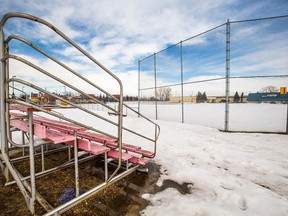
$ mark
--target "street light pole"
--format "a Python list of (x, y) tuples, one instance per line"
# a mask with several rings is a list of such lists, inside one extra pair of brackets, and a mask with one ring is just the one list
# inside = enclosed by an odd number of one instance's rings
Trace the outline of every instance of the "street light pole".
[[(15, 92), (14, 91), (15, 89), (14, 80), (12, 84), (13, 85), (12, 96), (12, 98), (15, 98)], [(15, 76), (15, 75), (11, 77), (13, 78), (17, 77)]]
[(24, 98), (24, 96), (26, 101), (26, 95), (25, 97), (24, 90), (25, 86), (22, 86), (22, 93), (21, 98), (25, 99)]

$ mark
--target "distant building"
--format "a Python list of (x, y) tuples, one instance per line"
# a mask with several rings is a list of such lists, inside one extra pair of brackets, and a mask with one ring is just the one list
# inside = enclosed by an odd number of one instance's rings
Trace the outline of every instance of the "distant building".
[[(183, 96), (183, 102), (197, 103), (196, 102), (196, 96)], [(174, 103), (178, 103), (182, 102), (182, 97), (180, 96), (174, 96), (170, 97), (170, 98), (169, 102)]]
[[(207, 103), (225, 103), (226, 101), (226, 96), (207, 96)], [(196, 96), (184, 96), (183, 99), (184, 102), (187, 103), (196, 103)], [(169, 102), (174, 103), (181, 103), (182, 101), (182, 97), (180, 96), (173, 96), (171, 97)], [(247, 102), (247, 96), (245, 96), (241, 99), (240, 97), (239, 103), (242, 102)], [(229, 96), (229, 101), (230, 103), (234, 103), (234, 96)]]
[(112, 96), (118, 99), (119, 101), (120, 99), (120, 95), (118, 94), (113, 94)]
[(274, 92), (270, 93), (250, 93), (248, 96), (248, 102), (252, 102), (259, 103), (263, 102), (270, 103), (277, 103), (275, 102), (282, 103), (287, 103), (288, 99), (288, 94), (280, 94), (280, 92)]
[[(66, 97), (66, 99), (75, 103), (92, 103), (96, 102), (92, 99), (90, 98), (95, 98), (96, 100), (96, 96), (93, 94), (88, 94), (88, 96), (87, 96), (83, 94), (79, 95), (81, 96)], [(89, 96), (91, 97), (88, 97)]]

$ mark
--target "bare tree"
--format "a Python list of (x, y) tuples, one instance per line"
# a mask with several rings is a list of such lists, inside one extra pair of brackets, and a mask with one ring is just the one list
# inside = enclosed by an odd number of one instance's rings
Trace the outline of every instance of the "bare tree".
[(265, 93), (278, 92), (279, 90), (280, 89), (275, 86), (265, 86), (267, 87), (263, 87), (260, 91), (261, 93)]
[(171, 100), (170, 99), (170, 98), (172, 95), (172, 89), (170, 88), (164, 88), (164, 95), (165, 101)]
[(170, 88), (159, 88), (159, 90), (158, 88), (156, 92), (157, 98), (158, 100), (163, 101), (168, 101), (170, 98), (172, 94), (172, 89)]

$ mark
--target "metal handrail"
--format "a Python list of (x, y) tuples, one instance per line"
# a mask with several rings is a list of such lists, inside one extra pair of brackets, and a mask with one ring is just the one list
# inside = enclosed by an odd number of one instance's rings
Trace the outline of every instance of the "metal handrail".
[[(21, 89), (11, 86), (8, 86), (11, 88), (18, 91), (22, 92), (22, 94), (25, 94), (25, 98), (27, 99), (28, 96), (26, 92), (21, 90)], [(12, 98), (13, 99), (17, 99), (23, 101), (28, 101), (24, 99), (20, 97), (15, 96), (17, 95), (12, 95), (11, 99)], [(58, 114), (62, 116), (63, 116), (65, 115), (61, 113), (54, 110), (52, 110), (50, 111)], [(37, 104), (31, 101), (28, 103), (31, 103), (35, 105), (37, 105)], [(41, 115), (35, 114), (33, 115), (37, 116), (39, 116)], [(8, 82), (10, 82), (9, 79)], [(12, 81), (13, 83), (13, 80)], [(10, 94), (9, 95), (10, 97)]]
[[(100, 118), (115, 126), (118, 124), (108, 119), (106, 119), (99, 115), (85, 108), (61, 97), (48, 91), (29, 82), (22, 80), (18, 78), (11, 78), (7, 81), (10, 82), (17, 82), (35, 89), (63, 101), (64, 102), (70, 105), (94, 116), (98, 118)], [(68, 121), (70, 122), (87, 128), (87, 125), (82, 124), (72, 120), (61, 118), (65, 116), (57, 111), (57, 115), (54, 115), (54, 116), (63, 120)], [(123, 130), (125, 130), (143, 138), (153, 142), (153, 141), (155, 141), (150, 138), (129, 129), (130, 128), (123, 127)], [(89, 128), (90, 129), (96, 132), (101, 133), (114, 138), (118, 138), (101, 130), (100, 130)], [(9, 99), (8, 101), (17, 103), (28, 106), (32, 103), (26, 103), (24, 104), (16, 101), (22, 101), (20, 100), (15, 100)], [(40, 110), (41, 107), (37, 106), (37, 104), (33, 104), (33, 108)], [(45, 109), (41, 109), (41, 111), (45, 112), (49, 114), (50, 114), (51, 111), (46, 111)], [(58, 116), (60, 115), (61, 117)]]
[(4, 15), (1, 20), (0, 25), (0, 26), (2, 30), (4, 26), (8, 19), (15, 17), (16, 18), (21, 18), (26, 19), (43, 24), (44, 25), (51, 29), (57, 34), (74, 47), (93, 62), (101, 68), (118, 82), (119, 86), (120, 94), (118, 110), (119, 115), (118, 116), (118, 140), (119, 156), (118, 165), (116, 169), (111, 176), (115, 176), (118, 171), (120, 170), (122, 162), (122, 137), (123, 115), (123, 85), (120, 79), (108, 69), (94, 58), (77, 44), (52, 24), (38, 17), (23, 13), (17, 12), (12, 12)]
[[(33, 165), (31, 169), (31, 185), (34, 185), (30, 196), (25, 189), (20, 177), (14, 169), (9, 159), (8, 148), (8, 143), (19, 147), (19, 145), (13, 141), (10, 131), (10, 125), (9, 104), (14, 103), (30, 107), (42, 112), (74, 124), (84, 127), (89, 130), (103, 134), (117, 139), (118, 157), (118, 163), (117, 167), (107, 179), (105, 177), (105, 183), (89, 191), (87, 195), (82, 195), (68, 205), (63, 205), (54, 210), (59, 212), (63, 209), (76, 204), (76, 201), (83, 199), (96, 191), (105, 187), (118, 179), (123, 177), (138, 167), (131, 168), (122, 174), (116, 176), (122, 165), (122, 158), (123, 130), (127, 131), (137, 136), (154, 143), (154, 154), (151, 158), (156, 156), (156, 143), (159, 137), (160, 131), (160, 126), (127, 105), (123, 103), (123, 85), (120, 79), (83, 49), (53, 25), (42, 19), (28, 14), (13, 12), (4, 15), (0, 23), (0, 61), (1, 59), (0, 78), (1, 85), (0, 102), (0, 124), (1, 132), (5, 134), (1, 138), (1, 152), (6, 165), (9, 169), (15, 181), (20, 189), (31, 212), (34, 213), (34, 205), (36, 188), (35, 187), (35, 171)], [(19, 36), (11, 35), (5, 40), (4, 35), (4, 26), (9, 18), (21, 18), (37, 22), (46, 26), (52, 30), (94, 63), (114, 79), (116, 80), (119, 86), (119, 98), (117, 98), (72, 69), (55, 58), (46, 53), (29, 41)], [(85, 96), (94, 102), (101, 105), (118, 114), (118, 118), (117, 123), (110, 120), (85, 108), (74, 103), (31, 83), (21, 79), (13, 77), (9, 78), (9, 62), (10, 58), (23, 63), (43, 74)], [(44, 108), (27, 100), (22, 100), (16, 97), (10, 98), (9, 93), (9, 82), (13, 82), (14, 89), (14, 81), (30, 87), (65, 102), (70, 105), (108, 123), (117, 127), (117, 136), (110, 134), (64, 116), (63, 114), (47, 110)], [(41, 68), (27, 60), (16, 55), (9, 54), (8, 45), (12, 39), (18, 40), (28, 45), (59, 65), (98, 90), (104, 93), (118, 102), (118, 108), (114, 109), (96, 98), (89, 95), (75, 86)], [(154, 125), (154, 137), (144, 135), (123, 126), (123, 105)], [(30, 145), (21, 145), (20, 147), (29, 146), (30, 166), (34, 164), (33, 143), (33, 138), (28, 141)], [(32, 113), (28, 113), (29, 119), (29, 134), (33, 137), (33, 118)], [(77, 142), (74, 142), (74, 147), (77, 151)], [(75, 169), (78, 170), (76, 166), (79, 162), (75, 162)], [(76, 190), (79, 186), (77, 186), (77, 175), (76, 178)], [(50, 215), (51, 212), (46, 214)]]
[[(24, 38), (16, 35), (11, 35), (4, 41), (8, 44), (14, 39), (22, 42), (28, 45), (32, 48), (36, 50), (48, 58), (64, 68), (80, 78), (91, 85), (99, 90), (117, 101), (119, 101), (119, 100), (108, 92), (103, 89), (92, 82), (91, 81), (75, 71), (66, 65), (42, 50), (37, 46), (31, 42)], [(106, 107), (108, 106), (100, 101), (97, 102), (99, 103), (109, 109), (110, 109), (110, 107)], [(117, 112), (119, 111), (114, 111)]]
[[(81, 75), (69, 67), (50, 55), (42, 50), (34, 44), (31, 42), (22, 37), (15, 35), (10, 35), (6, 40), (6, 42), (7, 44), (14, 39), (22, 42), (28, 45), (32, 48), (36, 50), (48, 58), (64, 68), (80, 78), (99, 90), (108, 95), (112, 98), (117, 101), (119, 101), (119, 99), (115, 97), (103, 89), (96, 85), (92, 82)], [(159, 125), (158, 125), (145, 116), (138, 112), (128, 105), (123, 102), (123, 105), (133, 112), (137, 114), (138, 116), (143, 118), (153, 124), (158, 129), (155, 131), (159, 132), (155, 135), (156, 141), (155, 139), (156, 142), (158, 138), (160, 133), (160, 129)], [(114, 112), (119, 114), (118, 111), (114, 110), (109, 106), (108, 106), (100, 101), (97, 100), (97, 104), (98, 103), (111, 110)]]
[[(27, 93), (24, 91), (18, 88), (13, 86), (8, 86), (13, 89), (21, 92), (21, 93), (26, 95), (27, 98)], [(15, 94), (14, 96), (16, 97)], [(11, 96), (13, 96), (12, 94)]]
[[(79, 92), (87, 97), (93, 101), (102, 105), (109, 109), (118, 114), (118, 136), (119, 158), (119, 163), (121, 164), (120, 157), (121, 159), (122, 141), (123, 119), (123, 105), (133, 112), (134, 112), (154, 125), (155, 129), (155, 135), (154, 140), (147, 139), (154, 142), (154, 157), (156, 153), (156, 143), (160, 133), (160, 127), (155, 123), (149, 119), (133, 109), (127, 105), (123, 103), (123, 88), (121, 80), (117, 77), (99, 62), (58, 29), (54, 26), (48, 22), (42, 19), (28, 14), (22, 13), (17, 13), (13, 12), (4, 15), (1, 21), (1, 28), (3, 28), (8, 19), (14, 17), (18, 18), (22, 18), (34, 21), (45, 25), (51, 29), (87, 57), (111, 76), (116, 79), (119, 84), (120, 88), (120, 96), (119, 100), (109, 93), (103, 89), (96, 85), (55, 58), (46, 53), (29, 41), (19, 36), (15, 35), (11, 35), (5, 40), (6, 46), (13, 39), (18, 40), (28, 45), (63, 67), (72, 73), (88, 83), (99, 90), (113, 98), (119, 102), (118, 111), (103, 103), (95, 98), (92, 97), (79, 89), (75, 88), (75, 87), (44, 70), (35, 65), (28, 61), (27, 61), (20, 57), (13, 55), (9, 55), (4, 57), (3, 61), (4, 61), (10, 58), (20, 61), (28, 65), (50, 77), (55, 80)], [(126, 130), (137, 135), (140, 135), (131, 130), (127, 129)], [(107, 121), (107, 119), (97, 116), (99, 118), (103, 120)]]

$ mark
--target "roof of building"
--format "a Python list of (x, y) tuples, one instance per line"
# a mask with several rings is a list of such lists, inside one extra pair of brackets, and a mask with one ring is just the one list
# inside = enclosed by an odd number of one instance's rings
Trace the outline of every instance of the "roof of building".
[(250, 101), (288, 101), (288, 94), (281, 94), (278, 92), (272, 92), (270, 93), (250, 93), (248, 96), (247, 100)]

